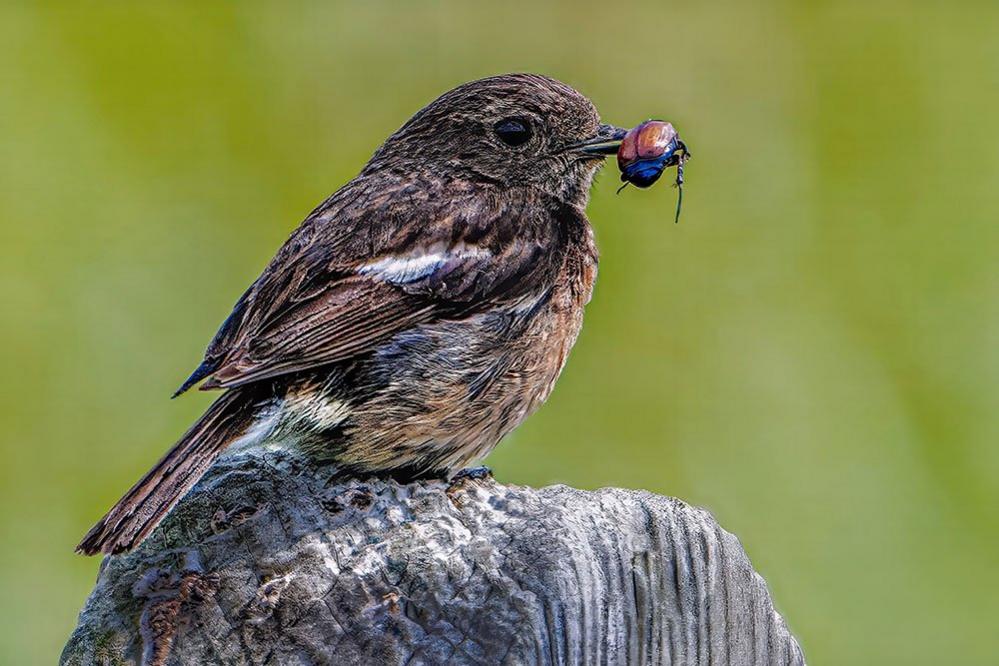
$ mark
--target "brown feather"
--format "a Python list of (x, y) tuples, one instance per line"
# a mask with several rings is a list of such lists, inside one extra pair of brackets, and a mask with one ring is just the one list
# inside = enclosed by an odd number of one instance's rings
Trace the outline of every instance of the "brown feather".
[(188, 490), (192, 487), (224, 449), (247, 430), (253, 422), (252, 405), (243, 391), (231, 391), (220, 397), (159, 462), (134, 485), (87, 534), (76, 548), (77, 552), (90, 555), (100, 552), (115, 553), (129, 550), (143, 540)]
[[(442, 183), (427, 181), (424, 189), (441, 191), (441, 196), (427, 202), (424, 211), (405, 210), (407, 216), (424, 219), (419, 236), (386, 235), (362, 244), (346, 242), (340, 235), (312, 235), (319, 218), (334, 216), (324, 224), (330, 227), (375, 228), (379, 222), (401, 212), (398, 199), (384, 199), (382, 208), (358, 210), (352, 206), (335, 211), (333, 204), (321, 209), (292, 236), (251, 289), (242, 298), (209, 347), (205, 361), (213, 370), (201, 389), (228, 388), (343, 361), (369, 351), (401, 331), (438, 320), (466, 316), (519, 297), (556, 272), (561, 258), (556, 250), (565, 240), (547, 206), (540, 206), (536, 191), (507, 191), (504, 196), (491, 196), (481, 190), (448, 200)], [(455, 260), (425, 278), (397, 285), (356, 272), (365, 262), (385, 257), (415, 255), (437, 248), (444, 250), (467, 246), (481, 247), (484, 253)], [(373, 187), (373, 183), (355, 182), (344, 189)], [(308, 245), (299, 237), (311, 237)]]

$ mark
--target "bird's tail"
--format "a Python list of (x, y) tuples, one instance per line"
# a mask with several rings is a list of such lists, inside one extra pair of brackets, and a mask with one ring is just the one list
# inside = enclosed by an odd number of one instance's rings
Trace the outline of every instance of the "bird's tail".
[(76, 549), (79, 554), (92, 555), (99, 552), (117, 553), (133, 549), (154, 529), (179, 500), (199, 479), (227, 446), (245, 433), (253, 424), (256, 410), (245, 389), (234, 389), (219, 397), (163, 458), (132, 487), (85, 536)]

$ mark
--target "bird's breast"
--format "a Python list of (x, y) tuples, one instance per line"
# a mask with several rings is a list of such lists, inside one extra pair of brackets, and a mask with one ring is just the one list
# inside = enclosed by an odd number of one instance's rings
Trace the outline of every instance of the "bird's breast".
[(323, 448), (341, 463), (360, 471), (379, 471), (402, 468), (423, 472), (458, 469), (484, 457), (499, 441), (538, 408), (550, 395), (579, 333), (596, 274), (596, 256), (590, 244), (578, 243), (567, 252), (554, 279), (469, 316), (424, 324), (399, 333), (363, 359), (290, 390), (284, 399), (288, 427), (310, 436), (300, 438), (314, 448)]

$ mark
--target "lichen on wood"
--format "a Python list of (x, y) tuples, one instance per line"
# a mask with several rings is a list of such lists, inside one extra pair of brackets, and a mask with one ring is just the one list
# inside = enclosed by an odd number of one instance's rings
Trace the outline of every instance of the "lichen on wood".
[(754, 571), (737, 539), (720, 528), (706, 511), (646, 492), (611, 489), (580, 491), (562, 485), (538, 489), (500, 484), (489, 476), (402, 484), (389, 480), (340, 479), (330, 468), (315, 467), (286, 452), (240, 452), (219, 462), (143, 545), (132, 553), (108, 557), (61, 658), (64, 664), (686, 664), (804, 664), (799, 646), (772, 605), (764, 580)]

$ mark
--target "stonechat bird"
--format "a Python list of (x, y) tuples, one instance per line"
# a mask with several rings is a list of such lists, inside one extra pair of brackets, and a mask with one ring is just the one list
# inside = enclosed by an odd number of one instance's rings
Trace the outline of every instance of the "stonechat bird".
[(259, 277), (239, 299), (207, 349), (203, 361), (177, 392), (196, 386), (223, 393), (174, 446), (86, 535), (77, 549), (84, 554), (126, 552), (142, 541), (223, 452), (232, 447), (269, 445), (293, 447), (347, 475), (391, 475), (397, 478), (444, 477), (481, 458), (540, 406), (550, 394), (578, 335), (597, 272), (597, 250), (585, 210), (593, 178), (607, 155), (615, 155), (626, 131), (601, 122), (593, 104), (570, 86), (542, 75), (512, 74), (478, 80), (450, 90), (421, 110), (385, 141), (358, 175), (318, 206), (293, 233)]

